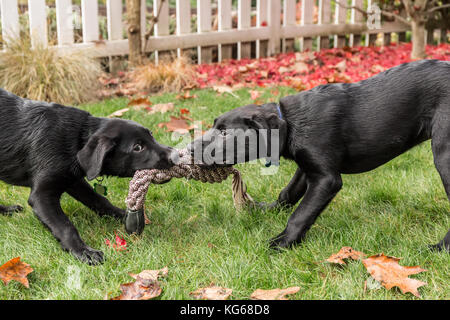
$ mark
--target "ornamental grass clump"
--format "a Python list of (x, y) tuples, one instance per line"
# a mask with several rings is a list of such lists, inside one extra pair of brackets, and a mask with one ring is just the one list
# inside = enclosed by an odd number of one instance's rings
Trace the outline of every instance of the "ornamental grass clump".
[(28, 99), (55, 102), (62, 104), (79, 104), (91, 101), (95, 99), (99, 83), (98, 78), (101, 73), (100, 63), (92, 57), (90, 53), (85, 51), (69, 52), (62, 52), (46, 46), (39, 44), (32, 47), (30, 39), (26, 37), (8, 39), (5, 49), (0, 55), (0, 87), (17, 95)]
[(148, 92), (178, 92), (185, 88), (193, 88), (196, 84), (196, 74), (193, 67), (188, 58), (182, 56), (174, 59), (167, 59), (161, 62), (157, 65), (150, 63), (137, 67), (132, 71), (130, 76), (134, 85), (135, 85), (138, 90)]

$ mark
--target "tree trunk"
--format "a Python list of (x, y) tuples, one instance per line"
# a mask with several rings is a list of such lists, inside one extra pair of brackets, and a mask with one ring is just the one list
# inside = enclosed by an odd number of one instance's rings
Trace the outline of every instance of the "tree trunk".
[(411, 58), (414, 59), (422, 59), (426, 57), (425, 49), (426, 47), (425, 26), (424, 22), (413, 19), (411, 22), (412, 34), (412, 47)]
[(141, 22), (141, 11), (140, 13), (141, 5), (141, 0), (126, 0), (127, 19), (128, 25), (127, 31), (128, 35), (129, 51), (129, 62), (131, 66), (135, 66), (142, 63), (142, 53), (141, 32), (140, 28)]

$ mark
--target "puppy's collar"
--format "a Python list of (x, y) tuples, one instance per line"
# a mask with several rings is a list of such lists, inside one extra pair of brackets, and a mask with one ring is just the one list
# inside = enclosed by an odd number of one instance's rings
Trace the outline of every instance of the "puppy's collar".
[(279, 103), (278, 105), (277, 103), (276, 107), (278, 114), (279, 118), (282, 119), (283, 119), (283, 117), (281, 111)]

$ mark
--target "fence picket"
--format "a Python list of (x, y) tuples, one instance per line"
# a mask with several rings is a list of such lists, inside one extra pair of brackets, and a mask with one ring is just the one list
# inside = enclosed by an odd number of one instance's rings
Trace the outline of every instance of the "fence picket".
[[(359, 11), (354, 9), (351, 9), (351, 22), (352, 24), (359, 23), (363, 22), (364, 20), (363, 14)], [(361, 43), (361, 35), (359, 34), (351, 34), (350, 36), (349, 45), (352, 47), (356, 45), (358, 47)], [(363, 0), (352, 0), (352, 6), (360, 8), (363, 8)]]
[[(218, 31), (223, 31), (232, 29), (232, 18), (231, 14), (232, 10), (232, 0), (218, 0)], [(222, 61), (226, 59), (232, 59), (232, 45), (225, 45), (219, 44), (218, 51), (218, 62)]]
[[(190, 1), (180, 0), (176, 0), (176, 33), (179, 37), (184, 34), (189, 34), (191, 31), (191, 10)], [(177, 48), (177, 56), (180, 57), (184, 54), (181, 48)]]
[[(169, 5), (168, 0), (162, 2), (162, 0), (154, 0), (154, 6), (153, 4), (154, 13), (153, 11), (154, 16), (157, 16), (160, 8), (161, 7), (160, 15), (159, 16), (157, 24), (156, 22), (154, 33), (155, 31), (155, 36), (163, 36), (168, 35), (170, 34), (169, 27)], [(158, 64), (160, 57), (160, 53), (157, 51), (155, 51), (155, 63)]]
[(17, 0), (0, 0), (1, 19), (2, 27), (2, 35), (3, 39), (7, 42), (10, 38), (14, 38), (18, 36), (20, 31), (18, 9)]
[[(211, 0), (197, 0), (197, 19), (198, 33), (208, 32), (212, 30), (211, 17)], [(198, 64), (204, 63), (208, 63), (212, 62), (212, 48), (198, 46)]]
[[(301, 25), (306, 25), (311, 24), (313, 23), (314, 11), (314, 5), (315, 1), (313, 0), (302, 0), (302, 10)], [(313, 42), (311, 38), (302, 37), (300, 42), (302, 46), (300, 46), (302, 51), (308, 50), (312, 50), (313, 46)]]
[[(251, 0), (238, 0), (238, 29), (242, 30), (251, 27)], [(247, 42), (247, 43), (238, 42), (238, 61), (242, 58), (251, 58), (251, 43)]]
[[(296, 24), (296, 0), (284, 0), (283, 11), (283, 26), (294, 25)], [(294, 43), (295, 39), (283, 39), (282, 42), (282, 51), (285, 52), (290, 52), (294, 51)]]
[[(257, 27), (266, 26), (267, 26), (268, 12), (267, 14), (268, 8), (268, 1), (266, 0), (257, 0)], [(265, 57), (267, 56), (268, 52), (267, 53), (268, 47), (268, 41), (266, 40), (257, 40), (256, 43), (256, 58)]]
[[(318, 24), (321, 25), (327, 25), (331, 23), (331, 0), (319, 0), (319, 9)], [(330, 48), (329, 47), (330, 43), (329, 38), (329, 36), (319, 36), (318, 39), (318, 43), (317, 50), (320, 51), (320, 49)]]
[(99, 35), (98, 12), (98, 4), (97, 0), (81, 0), (82, 20), (82, 26), (83, 42), (86, 43), (100, 40), (99, 39)]
[[(335, 24), (346, 23), (347, 15), (347, 9), (341, 6), (336, 2), (335, 3)], [(346, 38), (345, 36), (335, 35), (334, 38), (334, 47), (336, 48), (340, 48), (344, 47)]]
[(69, 45), (73, 44), (74, 40), (73, 23), (72, 4), (72, 0), (56, 0), (55, 6), (56, 10), (57, 33), (58, 43), (60, 45)]
[(270, 28), (270, 35), (268, 47), (268, 56), (276, 54), (280, 52), (280, 37), (281, 9), (281, 5), (279, 0), (269, 0), (268, 9), (269, 10), (268, 15), (268, 25)]
[(123, 38), (122, 19), (123, 11), (122, 4), (122, 0), (107, 0), (107, 15), (108, 37), (109, 40), (119, 40)]
[(46, 7), (45, 0), (28, 0), (29, 19), (31, 40), (33, 46), (40, 45), (47, 46), (48, 44), (47, 26), (46, 11)]

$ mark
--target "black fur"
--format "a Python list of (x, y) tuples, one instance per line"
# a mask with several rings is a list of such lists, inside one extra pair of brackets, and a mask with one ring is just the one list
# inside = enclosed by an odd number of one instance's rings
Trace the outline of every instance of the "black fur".
[[(61, 209), (60, 202), (61, 195), (66, 192), (74, 198), (101, 215), (109, 215), (120, 219), (124, 218), (124, 210), (115, 207), (104, 197), (96, 193), (85, 180), (86, 175), (89, 180), (104, 175), (131, 177), (137, 169), (162, 169), (170, 167), (172, 163), (170, 159), (172, 148), (158, 144), (148, 129), (134, 122), (118, 119), (97, 118), (82, 110), (51, 103), (39, 102), (20, 98), (0, 88), (0, 179), (10, 184), (32, 188), (28, 202), (42, 223), (48, 227), (64, 249), (69, 251), (78, 258), (91, 264), (102, 263), (103, 253), (89, 247), (83, 242), (76, 229)], [(22, 210), (21, 206), (0, 207), (0, 213), (7, 214)]]
[[(450, 199), (450, 62), (431, 60), (425, 60), (399, 65), (368, 79), (353, 84), (334, 84), (322, 85), (308, 91), (282, 98), (279, 103), (282, 115), (281, 120), (278, 116), (275, 103), (261, 106), (250, 105), (238, 108), (222, 115), (216, 119), (213, 129), (192, 144), (194, 150), (208, 146), (218, 140), (217, 130), (240, 129), (280, 129), (281, 156), (294, 161), (298, 164), (298, 169), (289, 184), (280, 194), (277, 201), (265, 207), (286, 206), (293, 206), (303, 197), (301, 202), (289, 219), (287, 226), (283, 232), (272, 240), (272, 247), (287, 247), (302, 240), (319, 215), (342, 187), (341, 174), (359, 173), (371, 170), (387, 162), (422, 142), (431, 138), (435, 165), (441, 177), (447, 194)], [(450, 231), (435, 248), (450, 250)], [(237, 150), (234, 153), (247, 153), (248, 144), (245, 149)]]

